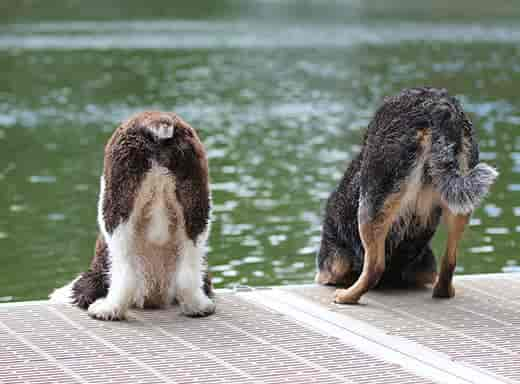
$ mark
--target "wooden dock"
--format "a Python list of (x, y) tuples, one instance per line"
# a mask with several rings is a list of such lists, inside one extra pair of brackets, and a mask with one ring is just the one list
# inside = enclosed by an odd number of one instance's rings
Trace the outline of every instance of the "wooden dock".
[(406, 291), (374, 291), (363, 297), (362, 304), (355, 306), (340, 306), (331, 303), (333, 289), (312, 285), (219, 291), (217, 313), (207, 318), (193, 319), (181, 316), (177, 308), (152, 311), (133, 311), (131, 322), (103, 322), (90, 319), (85, 312), (75, 308), (39, 302), (0, 304), (0, 383), (328, 383), (386, 383), (391, 384), (461, 383), (468, 384), (520, 383), (520, 273), (458, 277), (455, 281), (457, 296), (451, 300), (433, 300), (430, 290)]

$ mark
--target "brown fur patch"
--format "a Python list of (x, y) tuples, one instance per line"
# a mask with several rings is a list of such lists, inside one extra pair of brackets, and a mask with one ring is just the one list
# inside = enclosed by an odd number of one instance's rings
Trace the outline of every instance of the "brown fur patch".
[(422, 128), (424, 129), (419, 129), (417, 132), (417, 140), (421, 147), (426, 147), (430, 145), (431, 145), (431, 129), (429, 128)]
[(463, 174), (467, 174), (470, 170), (470, 166), (469, 162), (470, 162), (472, 148), (471, 137), (467, 135), (464, 133), (462, 140), (462, 149), (460, 153), (458, 155), (458, 161), (461, 173)]
[(176, 168), (176, 172), (179, 182), (179, 186), (177, 189), (177, 198), (182, 207), (186, 223), (185, 227), (188, 237), (194, 241), (198, 235), (206, 229), (209, 219), (210, 205), (209, 176), (208, 163), (205, 150), (195, 131), (185, 122), (179, 118), (177, 120), (177, 129), (186, 131), (186, 143), (190, 147), (189, 156), (184, 158), (184, 164), (179, 164)]

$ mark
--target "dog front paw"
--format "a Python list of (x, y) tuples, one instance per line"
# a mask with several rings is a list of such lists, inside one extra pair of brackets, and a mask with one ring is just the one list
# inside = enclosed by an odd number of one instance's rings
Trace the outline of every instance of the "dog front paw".
[(119, 306), (114, 305), (108, 302), (105, 298), (102, 298), (97, 300), (92, 304), (88, 307), (88, 315), (95, 319), (112, 321), (116, 321), (123, 320), (127, 318), (125, 310)]
[(214, 313), (216, 309), (216, 305), (214, 301), (210, 299), (206, 296), (202, 296), (201, 298), (191, 301), (187, 302), (183, 302), (180, 304), (181, 308), (181, 312), (186, 316), (193, 317), (203, 317), (208, 316)]
[(358, 294), (351, 289), (336, 289), (334, 302), (338, 304), (358, 304), (360, 297)]

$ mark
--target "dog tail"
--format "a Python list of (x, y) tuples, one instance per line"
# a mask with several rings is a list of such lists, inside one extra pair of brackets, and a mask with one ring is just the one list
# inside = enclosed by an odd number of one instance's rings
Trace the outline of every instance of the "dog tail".
[(49, 302), (52, 304), (65, 304), (76, 305), (82, 309), (86, 309), (95, 301), (99, 298), (107, 296), (108, 290), (108, 285), (107, 280), (101, 272), (89, 270), (89, 271), (82, 273), (72, 281), (63, 287), (57, 289), (49, 295)]
[(498, 176), (497, 170), (484, 163), (478, 163), (478, 148), (474, 141), (471, 123), (461, 111), (460, 104), (451, 97), (447, 102), (437, 104), (432, 114), (433, 120), (437, 127), (438, 137), (432, 142), (432, 154), (430, 166), (433, 182), (440, 194), (442, 200), (454, 214), (469, 214), (475, 210), (488, 193), (491, 186)]
[(81, 276), (77, 276), (74, 280), (62, 287), (55, 289), (49, 296), (49, 303), (54, 304), (74, 304), (73, 291), (73, 287), (75, 283), (79, 280)]
[(479, 163), (464, 176), (459, 172), (455, 171), (449, 172), (448, 170), (440, 179), (438, 187), (440, 191), (441, 197), (451, 211), (456, 214), (470, 214), (478, 206), (489, 191), (490, 187), (498, 176), (498, 172), (490, 166), (484, 163)]

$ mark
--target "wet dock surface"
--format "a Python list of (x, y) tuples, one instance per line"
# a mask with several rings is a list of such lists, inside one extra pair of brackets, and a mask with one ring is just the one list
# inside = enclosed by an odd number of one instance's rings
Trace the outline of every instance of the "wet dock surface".
[(461, 276), (455, 280), (456, 296), (453, 300), (432, 300), (430, 290), (404, 291), (371, 291), (356, 307), (332, 304), (333, 288), (309, 285), (217, 292), (217, 313), (207, 318), (192, 319), (182, 316), (177, 308), (152, 311), (132, 311), (131, 321), (122, 322), (103, 322), (90, 319), (84, 311), (71, 307), (51, 305), (45, 302), (31, 302), (0, 305), (0, 383), (320, 383), (479, 383), (520, 383), (520, 274)]

